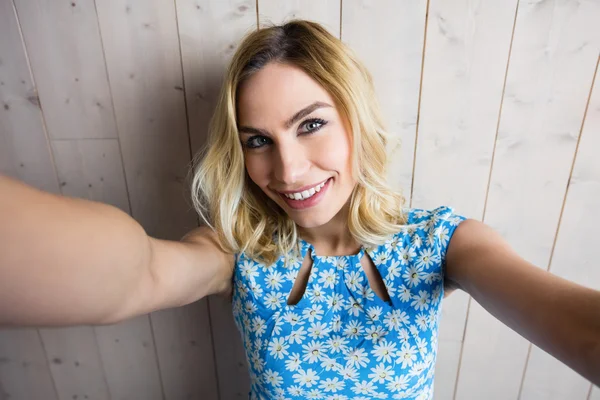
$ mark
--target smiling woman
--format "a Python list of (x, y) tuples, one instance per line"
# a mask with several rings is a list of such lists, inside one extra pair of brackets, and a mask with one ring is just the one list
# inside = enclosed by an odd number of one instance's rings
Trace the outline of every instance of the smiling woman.
[(44, 193), (0, 175), (0, 324), (27, 325), (111, 324), (150, 311), (188, 304), (211, 294), (232, 294), (232, 311), (244, 345), (250, 369), (252, 399), (351, 399), (393, 398), (432, 399), (442, 301), (449, 285), (463, 289), (501, 321), (593, 382), (600, 383), (600, 292), (574, 284), (533, 266), (515, 253), (498, 234), (478, 221), (468, 220), (446, 205), (428, 210), (404, 207), (404, 197), (386, 184), (388, 136), (383, 127), (369, 74), (346, 46), (319, 25), (303, 20), (251, 32), (236, 52), (229, 67), (211, 125), (206, 153), (199, 153), (192, 183), (194, 205), (209, 227), (196, 228), (178, 242), (149, 237), (139, 223), (118, 209), (104, 204)]
[(357, 249), (357, 244), (378, 245), (400, 229), (406, 218), (402, 211), (404, 197), (389, 187), (385, 175), (387, 160), (386, 145), (390, 140), (383, 127), (370, 75), (349, 49), (319, 25), (306, 21), (295, 21), (285, 25), (260, 30), (248, 36), (233, 57), (211, 125), (207, 153), (198, 155), (198, 166), (193, 179), (194, 203), (207, 224), (215, 229), (225, 247), (233, 253), (243, 252), (271, 264), (281, 255), (297, 249), (299, 235), (324, 246), (326, 254), (344, 254)]

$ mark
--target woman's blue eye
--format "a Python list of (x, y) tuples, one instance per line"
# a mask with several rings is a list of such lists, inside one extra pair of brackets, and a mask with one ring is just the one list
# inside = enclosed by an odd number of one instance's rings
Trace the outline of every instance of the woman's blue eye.
[(268, 143), (269, 139), (263, 136), (253, 136), (247, 140), (246, 145), (249, 148), (259, 148)]
[(310, 133), (315, 132), (323, 127), (327, 122), (319, 118), (315, 118), (313, 119), (309, 119), (305, 121), (300, 126), (306, 128), (305, 133)]
[[(319, 118), (313, 118), (307, 120), (300, 124), (300, 134), (311, 134), (317, 131), (327, 124), (327, 121)], [(252, 149), (257, 149), (269, 144), (272, 142), (270, 138), (263, 136), (259, 135), (255, 135), (247, 139), (245, 143), (245, 147)]]

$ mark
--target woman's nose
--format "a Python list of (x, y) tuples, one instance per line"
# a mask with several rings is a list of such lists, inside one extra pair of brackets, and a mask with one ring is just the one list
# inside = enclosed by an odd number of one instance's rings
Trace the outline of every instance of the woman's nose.
[(308, 170), (309, 166), (309, 161), (305, 153), (304, 149), (296, 145), (284, 144), (280, 144), (274, 153), (274, 166), (273, 170), (276, 179), (282, 183), (290, 185), (299, 182)]

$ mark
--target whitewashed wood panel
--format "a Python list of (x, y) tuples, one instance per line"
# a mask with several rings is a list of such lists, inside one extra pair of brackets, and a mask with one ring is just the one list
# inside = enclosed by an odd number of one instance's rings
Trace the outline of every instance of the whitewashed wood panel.
[[(600, 197), (600, 159), (597, 155), (597, 149), (600, 149), (600, 81), (597, 74), (581, 135), (578, 151), (569, 184), (566, 200), (550, 268), (552, 273), (585, 286), (600, 290), (600, 270), (597, 264), (597, 240), (590, 234), (600, 223), (600, 217), (597, 212), (597, 207)], [(532, 346), (522, 387), (521, 400), (568, 399), (577, 399), (586, 400), (591, 384), (578, 374), (535, 346)]]
[(397, 189), (402, 191), (406, 199), (410, 201), (413, 167), (413, 161), (418, 110), (427, 3), (407, 0), (398, 1), (394, 0), (379, 1), (357, 0), (345, 0), (342, 9), (342, 40), (354, 50), (371, 74), (388, 132), (399, 138), (401, 147), (391, 154), (388, 175), (388, 181)]
[[(526, 259), (542, 268), (547, 268), (586, 104), (599, 51), (598, 30), (598, 2), (553, 2), (521, 1), (519, 5), (498, 133), (494, 163), (484, 221), (495, 229)], [(529, 342), (496, 320), (476, 302), (471, 303), (457, 391), (457, 399), (517, 399), (526, 361)]]
[(11, 0), (0, 0), (0, 69), (0, 172), (21, 180), (40, 189), (58, 194), (57, 180), (46, 138), (45, 130), (36, 89), (32, 79), (15, 12)]
[(88, 326), (50, 329), (40, 329), (41, 336), (44, 344), (57, 393), (60, 400), (71, 400), (76, 398), (85, 399), (110, 400), (110, 396), (106, 382), (98, 348), (93, 328)]
[[(432, 208), (444, 204), (454, 206), (458, 213), (476, 219), (482, 218), (504, 81), (517, 1), (491, 1), (483, 2), (466, 0), (457, 2), (431, 1), (429, 8), (418, 133), (412, 203), (413, 207)], [(436, 399), (453, 399), (461, 350), (469, 296), (461, 291), (457, 291), (443, 301), (435, 385)]]
[(332, 34), (339, 38), (340, 36), (340, 30), (341, 0), (288, 0), (284, 1), (276, 0), (258, 0), (259, 27), (274, 24), (281, 24), (293, 19), (307, 19), (321, 24), (327, 28)]
[(16, 400), (35, 400), (39, 399), (50, 400), (59, 400), (57, 395), (44, 350), (38, 331), (33, 329), (2, 329), (0, 333), (0, 380), (7, 399)]
[[(209, 124), (227, 65), (243, 36), (257, 28), (256, 1), (226, 1), (208, 0), (200, 1), (184, 0), (176, 3), (185, 87), (185, 92), (192, 152), (196, 153), (205, 144)], [(214, 296), (208, 299), (220, 397), (222, 399), (247, 398), (250, 386), (247, 366), (240, 335), (233, 321), (230, 301)]]
[(216, 0), (181, 0), (176, 3), (185, 87), (185, 92), (188, 115), (192, 153), (196, 153), (205, 143), (210, 119), (212, 116), (217, 98), (228, 63), (243, 36), (257, 28), (256, 15), (256, 2), (252, 0), (232, 0), (228, 1)]
[(130, 213), (118, 139), (88, 139), (84, 140), (52, 140), (51, 144), (62, 193), (64, 195), (97, 201), (112, 205), (129, 214)]
[(138, 399), (151, 400), (160, 400), (164, 399), (161, 379), (159, 371), (153, 334), (151, 328), (149, 316), (144, 315), (114, 325), (100, 326), (95, 327), (96, 334), (104, 369), (105, 375), (110, 392), (112, 400), (134, 400)]
[[(73, 371), (64, 368), (65, 363), (60, 363), (53, 371), (61, 398), (71, 399), (72, 394), (64, 395), (59, 382), (65, 381), (69, 390), (73, 393), (85, 391), (90, 392), (92, 379), (107, 383), (111, 399), (162, 399), (162, 391), (155, 348), (148, 316), (143, 316), (138, 318), (118, 324), (93, 328), (66, 328), (56, 331), (49, 339), (47, 330), (41, 331), (47, 350), (55, 355), (49, 358), (80, 358), (82, 354), (100, 351), (95, 362), (104, 366), (103, 370), (85, 369), (77, 368)], [(102, 202), (119, 208), (126, 213), (130, 213), (119, 143), (117, 139), (84, 139), (80, 140), (52, 140), (52, 146), (62, 194)], [(68, 338), (68, 342), (85, 342), (89, 346), (52, 346), (51, 343), (62, 343)], [(87, 340), (71, 338), (77, 334), (90, 336)], [(68, 387), (68, 380), (75, 381), (80, 389), (76, 391), (73, 381)], [(59, 371), (67, 376), (58, 376)]]
[(590, 394), (590, 398), (587, 400), (600, 400), (600, 387), (596, 386), (594, 386)]
[[(176, 240), (198, 224), (190, 204), (185, 195), (184, 180), (190, 160), (190, 152), (185, 109), (181, 60), (174, 3), (155, 1), (124, 3), (114, 0), (96, 3), (112, 91), (132, 213), (151, 236)], [(151, 316), (164, 392), (166, 399), (217, 398), (217, 386), (207, 305), (205, 299), (189, 306), (155, 313)]]
[(94, 0), (79, 0), (56, 2), (41, 0), (15, 0), (16, 5), (32, 69), (36, 82), (49, 136), (53, 138), (113, 138), (117, 136), (115, 126), (112, 106), (95, 9)]

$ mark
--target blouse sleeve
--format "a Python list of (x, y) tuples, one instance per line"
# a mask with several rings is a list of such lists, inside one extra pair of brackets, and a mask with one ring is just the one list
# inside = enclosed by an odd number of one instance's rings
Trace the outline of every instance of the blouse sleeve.
[(453, 207), (442, 206), (432, 210), (428, 235), (430, 235), (430, 241), (436, 249), (436, 252), (439, 258), (441, 268), (442, 278), (446, 278), (446, 256), (450, 240), (459, 224), (468, 218), (455, 213)]

